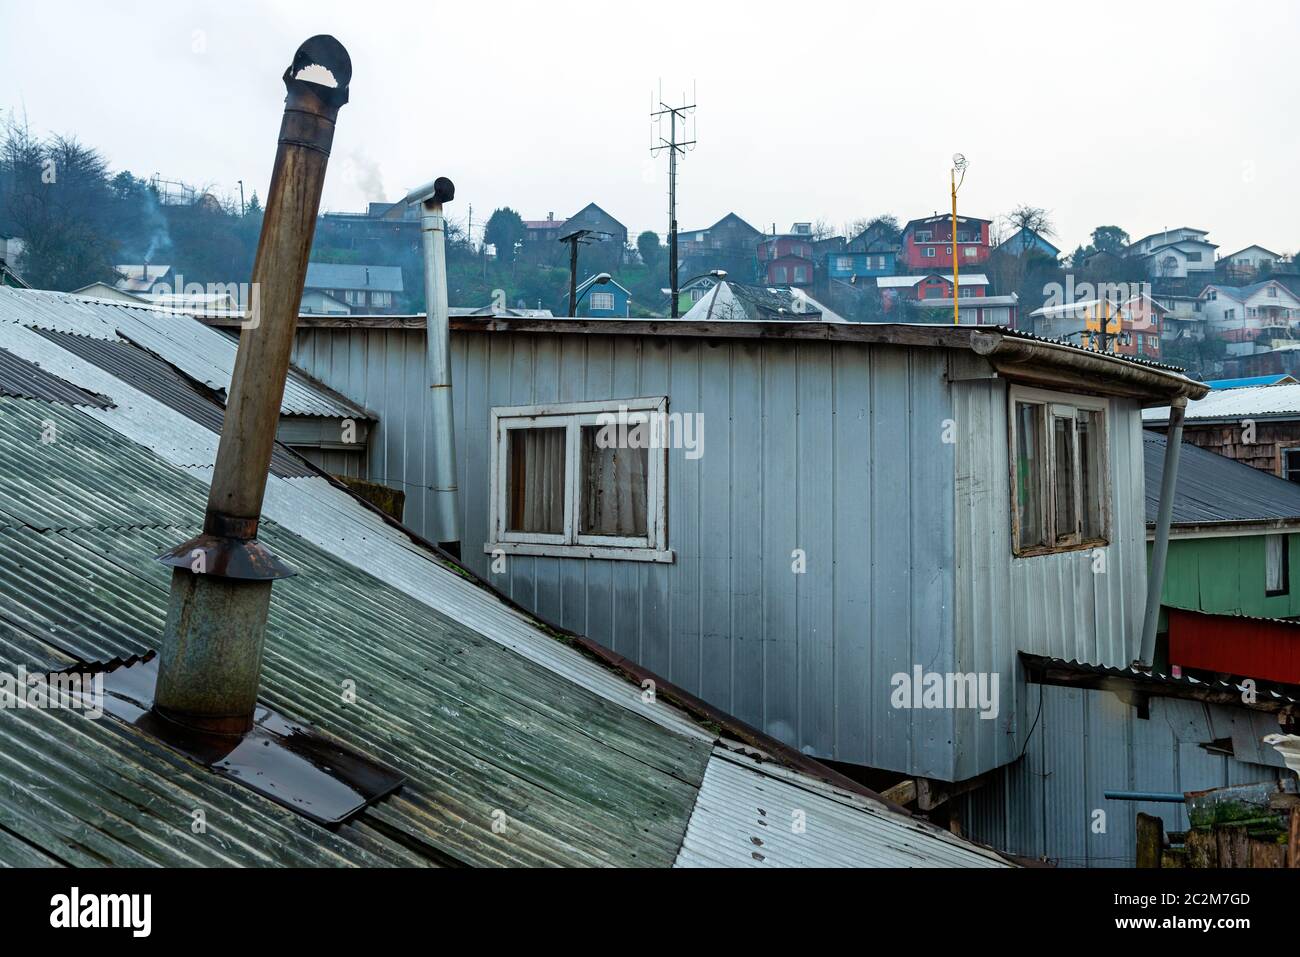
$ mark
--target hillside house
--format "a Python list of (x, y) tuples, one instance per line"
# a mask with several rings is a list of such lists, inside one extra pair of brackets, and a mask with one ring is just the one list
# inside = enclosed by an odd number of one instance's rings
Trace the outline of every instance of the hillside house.
[(1123, 300), (1093, 299), (1041, 307), (1030, 314), (1035, 334), (1045, 337), (1072, 340), (1084, 348), (1097, 351), (1102, 349), (1120, 355), (1151, 359), (1160, 359), (1166, 308), (1150, 296), (1142, 295)]
[(377, 314), (390, 314), (399, 311), (399, 298), (404, 290), (402, 271), (400, 267), (388, 266), (311, 262), (308, 266), (304, 290), (304, 300), (309, 307), (323, 305), (315, 296), (307, 300), (309, 294), (320, 293), (344, 304), (355, 311)]
[(525, 236), (523, 241), (531, 243), (552, 243), (559, 240), (567, 220), (562, 219), (556, 220), (553, 212), (548, 212), (546, 220), (524, 220)]
[(1060, 258), (1061, 250), (1036, 231), (1027, 227), (1021, 227), (1005, 239), (995, 248), (1002, 253), (1017, 256), (1024, 256), (1032, 253), (1048, 257), (1054, 260)]
[[(628, 289), (613, 279), (608, 279), (603, 283), (598, 282), (598, 276), (591, 276), (576, 286), (577, 307), (575, 311), (576, 317), (591, 318), (629, 318), (632, 297)], [(568, 296), (566, 292), (564, 299), (567, 314)]]
[[(951, 271), (954, 263), (953, 221), (949, 215), (936, 215), (910, 221), (903, 228), (900, 259), (903, 268), (914, 272)], [(987, 262), (990, 251), (990, 220), (958, 216), (957, 221), (955, 243), (959, 271), (980, 266)]]
[(628, 230), (624, 225), (595, 203), (590, 203), (564, 221), (563, 228), (557, 238), (561, 238), (564, 233), (571, 233), (576, 230), (583, 229), (609, 237), (606, 241), (613, 243), (617, 249), (621, 249), (628, 244)]
[(756, 277), (756, 247), (763, 238), (763, 232), (731, 212), (706, 229), (679, 231), (678, 242), (679, 273), (684, 276), (700, 276), (720, 269), (740, 281), (749, 281)]
[[(901, 300), (912, 300), (916, 301), (945, 299), (952, 300), (953, 278), (951, 274), (930, 273), (904, 276), (887, 276), (877, 277), (875, 282), (887, 307), (889, 303)], [(959, 298), (980, 298), (987, 296), (989, 284), (988, 277), (980, 272), (959, 273), (958, 284), (960, 289)]]
[(1163, 280), (1184, 280), (1197, 277), (1212, 278), (1215, 265), (1215, 251), (1218, 247), (1204, 238), (1209, 231), (1185, 227), (1151, 234), (1130, 244), (1125, 251), (1126, 258), (1135, 258), (1142, 262), (1149, 278)]
[[(809, 233), (792, 232), (788, 234), (767, 236), (757, 244), (757, 255), (760, 273), (760, 282), (776, 286), (810, 286), (814, 280), (814, 245)], [(801, 225), (809, 224), (795, 224), (796, 228)]]
[(1285, 258), (1281, 255), (1258, 245), (1251, 245), (1235, 252), (1219, 257), (1218, 265), (1227, 284), (1238, 285), (1252, 282), (1262, 273), (1271, 272), (1275, 266)]
[(1208, 333), (1229, 343), (1228, 354), (1239, 355), (1277, 348), (1291, 348), (1295, 332), (1300, 326), (1300, 297), (1278, 280), (1269, 279), (1245, 286), (1235, 286), (1213, 283), (1206, 285), (1198, 297)]

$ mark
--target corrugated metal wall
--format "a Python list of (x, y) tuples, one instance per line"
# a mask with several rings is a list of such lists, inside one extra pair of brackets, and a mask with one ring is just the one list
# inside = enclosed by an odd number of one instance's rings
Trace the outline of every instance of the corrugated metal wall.
[[(934, 349), (786, 341), (543, 334), (455, 333), (452, 352), (464, 558), (518, 601), (559, 625), (584, 633), (808, 754), (949, 780), (971, 777), (1016, 758), (1025, 726), (1018, 648), (1111, 665), (1132, 661), (1124, 634), (1136, 635), (1144, 581), (1140, 429), (1135, 405), (1117, 402), (1112, 413), (1112, 472), (1117, 528), (1126, 529), (1108, 550), (1108, 574), (1094, 577), (1089, 552), (1011, 561), (1005, 383), (996, 379), (947, 382), (949, 359), (979, 371), (983, 361)], [(704, 414), (704, 456), (696, 461), (670, 451), (668, 500), (670, 565), (601, 560), (510, 557), (506, 574), (492, 577), (483, 546), (488, 537), (492, 407), (668, 395), (670, 412)], [(381, 417), (371, 434), (366, 477), (406, 491), (406, 523), (424, 533), (429, 463), (423, 332), (401, 330), (300, 330), (293, 362)], [(917, 665), (931, 672), (1000, 673), (999, 717), (981, 720), (976, 710), (896, 709), (890, 705), (890, 678)], [(793, 574), (791, 552), (805, 549), (807, 573)], [(956, 420), (956, 444), (943, 441), (946, 420)]]
[(426, 532), (426, 513), (432, 481), (428, 391), (426, 372), (425, 337), (423, 330), (348, 330), (299, 330), (291, 362), (376, 414), (380, 421), (370, 431), (365, 459), (347, 452), (318, 451), (307, 456), (317, 465), (331, 472), (383, 483), (406, 492), (404, 522), (417, 531)]
[[(1143, 461), (1139, 407), (1133, 401), (1112, 399), (1108, 421), (1113, 516), (1111, 543), (1104, 548), (1104, 573), (1095, 573), (1092, 549), (1023, 558), (1012, 558), (1010, 515), (1010, 476), (1006, 381), (999, 379), (965, 379), (952, 384), (956, 437), (956, 579), (955, 630), (959, 671), (1000, 672), (1002, 694), (999, 719), (990, 722), (971, 710), (958, 713), (959, 778), (966, 778), (1015, 758), (1022, 746), (1024, 730), (1023, 683), (1017, 677), (1017, 650), (1110, 666), (1127, 666), (1137, 657), (1146, 582)], [(964, 374), (978, 374), (978, 364), (964, 362)]]
[[(939, 711), (903, 711), (889, 706), (890, 676), (919, 662), (939, 672), (951, 667), (951, 475), (938, 468), (913, 469), (913, 445), (938, 443), (943, 420), (949, 416), (941, 352), (782, 342), (555, 335), (465, 335), (455, 342), (466, 553), (481, 572), (489, 567), (480, 545), (488, 538), (489, 408), (547, 402), (667, 395), (670, 412), (703, 414), (704, 455), (693, 462), (680, 450), (669, 451), (669, 545), (677, 554), (671, 565), (513, 557), (503, 585), (517, 599), (553, 620), (591, 637), (809, 754), (946, 777), (951, 773), (951, 714)], [(792, 572), (792, 551), (806, 551), (807, 572)]]
[[(1136, 859), (1135, 817), (1138, 811), (1162, 817), (1167, 830), (1187, 830), (1188, 822), (1183, 805), (1105, 800), (1106, 790), (1187, 791), (1275, 780), (1285, 771), (1206, 750), (1202, 745), (1233, 734), (1235, 725), (1242, 743), (1235, 753), (1261, 760), (1266, 758), (1248, 744), (1270, 719), (1243, 709), (1165, 698), (1150, 698), (1150, 718), (1140, 719), (1135, 709), (1108, 692), (1034, 684), (1025, 689), (1030, 722), (1037, 722), (1022, 759), (998, 771), (987, 785), (959, 799), (959, 807), (965, 835), (1005, 851), (1034, 858), (1045, 857), (1063, 866), (1131, 867)], [(1098, 811), (1104, 812), (1104, 830), (1098, 830)]]
[[(488, 576), (490, 408), (549, 402), (667, 395), (670, 412), (703, 413), (705, 455), (696, 461), (670, 450), (668, 498), (670, 565), (511, 556), (505, 576), (490, 576), (512, 597), (558, 624), (590, 636), (707, 700), (810, 754), (944, 778), (953, 775), (952, 713), (942, 710), (898, 710), (890, 706), (890, 677), (919, 663), (928, 670), (951, 671), (953, 525), (951, 469), (913, 466), (923, 445), (938, 448), (944, 420), (950, 417), (942, 351), (856, 345), (611, 336), (458, 333), (452, 337), (464, 560)], [(397, 484), (407, 492), (407, 523), (422, 531), (427, 468), (422, 333), (300, 331), (293, 362), (377, 413), (382, 421), (371, 437), (369, 479)], [(792, 572), (792, 550), (806, 550), (807, 573)]]

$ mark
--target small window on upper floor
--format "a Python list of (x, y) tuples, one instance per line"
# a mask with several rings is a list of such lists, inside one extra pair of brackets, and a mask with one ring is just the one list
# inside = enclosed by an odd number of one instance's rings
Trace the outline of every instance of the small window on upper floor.
[(1289, 593), (1289, 536), (1285, 535), (1265, 535), (1266, 595), (1271, 596), (1285, 595)]
[(485, 545), (485, 551), (563, 557), (673, 561), (666, 544), (666, 450), (673, 436), (666, 397), (608, 401), (569, 403), (541, 406), (494, 408), (492, 412), (493, 442), (491, 518), (492, 540)]
[(1108, 542), (1110, 509), (1106, 415), (1107, 400), (1015, 387), (1011, 389), (1011, 466), (1013, 553), (1024, 556), (1100, 545)]

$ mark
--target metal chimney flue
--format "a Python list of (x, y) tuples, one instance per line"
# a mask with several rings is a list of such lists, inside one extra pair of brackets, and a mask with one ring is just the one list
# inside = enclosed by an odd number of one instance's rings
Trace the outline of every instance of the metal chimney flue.
[(442, 549), (460, 558), (460, 542), (450, 350), (449, 312), (443, 204), (454, 199), (454, 184), (446, 176), (438, 178), (411, 191), (404, 200), (405, 205), (420, 205), (426, 306), (426, 350), (428, 383), (430, 391), (434, 497), (431, 517), (433, 536)]
[[(174, 568), (153, 709), (162, 718), (207, 733), (240, 735), (252, 727), (260, 679), (265, 631), (273, 581), (296, 574), (256, 539), (309, 256), (338, 110), (347, 102), (352, 63), (344, 47), (332, 36), (318, 35), (303, 43), (284, 75), (287, 97), (253, 270), (253, 307), (243, 323), (202, 532), (158, 559)], [(300, 77), (309, 67), (323, 68), (334, 78), (334, 87)]]

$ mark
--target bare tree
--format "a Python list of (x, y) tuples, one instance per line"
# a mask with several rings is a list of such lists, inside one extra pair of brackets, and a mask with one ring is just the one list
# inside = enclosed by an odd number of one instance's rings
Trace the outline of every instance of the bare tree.
[(1049, 211), (1042, 208), (1021, 204), (1005, 215), (1004, 219), (1012, 233), (1022, 229), (1033, 232), (1043, 237), (1050, 237), (1055, 235), (1055, 227), (1051, 220)]

